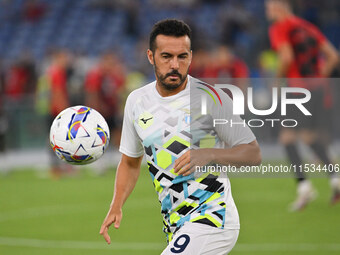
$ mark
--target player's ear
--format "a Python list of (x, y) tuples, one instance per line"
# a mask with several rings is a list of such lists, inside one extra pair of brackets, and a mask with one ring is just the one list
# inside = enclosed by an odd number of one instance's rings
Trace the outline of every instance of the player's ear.
[(190, 50), (190, 57), (189, 55), (190, 59), (190, 65), (192, 61), (193, 54), (192, 50)]
[(154, 58), (153, 53), (149, 48), (147, 51), (147, 56), (149, 61), (151, 65), (154, 65)]

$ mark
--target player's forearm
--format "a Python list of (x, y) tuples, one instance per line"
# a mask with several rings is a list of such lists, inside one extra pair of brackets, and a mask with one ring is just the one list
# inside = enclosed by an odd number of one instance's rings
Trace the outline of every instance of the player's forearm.
[(117, 169), (115, 184), (114, 194), (113, 199), (111, 205), (111, 207), (120, 208), (122, 208), (125, 202), (131, 193), (135, 186), (140, 172), (140, 167), (133, 167), (128, 165), (128, 164), (120, 162), (120, 163)]
[(290, 64), (289, 62), (285, 61), (280, 61), (278, 65), (277, 73), (276, 74), (277, 78), (285, 78), (287, 75)]
[(63, 110), (69, 106), (69, 104), (67, 98), (65, 96), (62, 91), (58, 90), (53, 93), (55, 94), (52, 94), (52, 98), (51, 100), (56, 107), (56, 110), (59, 112), (63, 111)]
[(229, 149), (225, 149), (207, 148), (194, 150), (190, 150), (183, 154), (179, 159), (175, 160), (174, 168), (174, 172), (180, 175), (186, 176), (190, 174), (192, 170), (210, 163), (214, 163), (222, 165), (230, 165), (239, 167), (249, 165), (259, 165), (261, 162), (261, 155), (259, 147), (256, 141), (254, 141), (248, 144), (241, 144)]
[(286, 77), (290, 67), (294, 60), (294, 54), (291, 46), (287, 44), (283, 44), (278, 51), (278, 63), (277, 78), (284, 78)]
[(88, 92), (86, 96), (86, 105), (88, 105), (95, 109), (105, 116), (106, 116), (106, 112), (104, 112), (104, 105), (102, 101), (101, 100), (100, 96), (98, 92), (94, 92), (90, 91), (92, 92)]
[(321, 75), (324, 77), (329, 77), (332, 73), (338, 63), (339, 60), (337, 54), (336, 56), (332, 56), (324, 65), (321, 70)]
[(256, 141), (252, 142), (253, 143), (239, 145), (229, 149), (208, 149), (207, 153), (210, 153), (211, 158), (213, 163), (224, 165), (244, 166), (247, 165), (258, 165), (262, 162), (260, 149)]
[(329, 42), (327, 41), (321, 45), (321, 51), (325, 57), (326, 60), (324, 64), (321, 69), (321, 75), (324, 77), (329, 77), (336, 66), (339, 62), (339, 56), (337, 51), (333, 45)]

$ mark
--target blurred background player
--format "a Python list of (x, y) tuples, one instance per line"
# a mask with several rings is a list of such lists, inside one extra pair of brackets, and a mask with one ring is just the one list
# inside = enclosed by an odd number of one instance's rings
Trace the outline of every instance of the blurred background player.
[[(70, 69), (70, 57), (69, 52), (63, 49), (59, 49), (52, 52), (50, 65), (47, 70), (47, 81), (49, 86), (50, 98), (49, 107), (48, 128), (50, 126), (57, 115), (63, 110), (72, 105), (70, 105), (68, 89), (68, 84)], [(52, 150), (49, 150), (51, 155), (51, 171), (52, 177), (57, 178), (61, 177), (63, 173), (72, 171), (71, 166), (65, 163), (58, 159)]]
[[(237, 86), (245, 93), (248, 86), (249, 70), (247, 64), (239, 57), (234, 53), (231, 47), (221, 44), (220, 44), (210, 50), (207, 50), (203, 48), (200, 49), (194, 54), (192, 64), (190, 68), (190, 74), (197, 77), (204, 78), (208, 78), (207, 82), (212, 84), (216, 84), (221, 82), (225, 83), (229, 83)], [(224, 91), (232, 98), (231, 92), (227, 89), (221, 89)]]
[(211, 54), (211, 60), (212, 64), (206, 71), (206, 76), (209, 77), (218, 78), (229, 79), (231, 84), (238, 86), (244, 93), (247, 87), (247, 83), (245, 79), (249, 77), (249, 71), (246, 63), (239, 57), (233, 52), (231, 48), (225, 45), (220, 45), (214, 49)]
[[(124, 96), (126, 77), (126, 72), (121, 60), (111, 51), (107, 51), (102, 54), (98, 62), (88, 73), (85, 79), (85, 105), (86, 105), (95, 109), (102, 114), (108, 124), (111, 134), (111, 141), (116, 149), (119, 145), (121, 129), (121, 100)], [(105, 166), (96, 166), (104, 169), (96, 169), (99, 171), (104, 171)], [(99, 164), (105, 162), (103, 160), (97, 163)]]
[(193, 58), (192, 66), (189, 73), (197, 77), (212, 78), (217, 78), (229, 79), (231, 84), (238, 85), (236, 86), (240, 87), (244, 92), (248, 84), (242, 83), (240, 78), (249, 78), (249, 71), (246, 63), (239, 57), (234, 53), (230, 47), (221, 44), (209, 51), (203, 49), (199, 49)]
[(4, 106), (4, 98), (5, 100), (4, 91), (4, 75), (2, 67), (1, 58), (0, 61), (0, 154), (3, 154), (5, 151), (6, 146), (5, 143), (5, 137), (8, 126), (7, 120), (5, 115)]
[[(266, 0), (266, 10), (267, 18), (273, 22), (269, 30), (269, 34), (272, 47), (278, 54), (279, 63), (277, 73), (277, 78), (328, 78), (338, 62), (338, 54), (333, 46), (319, 30), (317, 27), (293, 14), (291, 6), (288, 0)], [(325, 123), (324, 117), (331, 106), (329, 86), (326, 82), (315, 79), (314, 80), (302, 81), (295, 85), (290, 79), (287, 86), (292, 86), (299, 87), (303, 86), (311, 92), (312, 96), (306, 107), (311, 111), (313, 117), (297, 116), (297, 112), (292, 113), (299, 123), (299, 129), (294, 128), (284, 128), (280, 131), (279, 140), (284, 146), (289, 159), (292, 164), (298, 166), (302, 165), (302, 160), (296, 144), (299, 137), (303, 142), (309, 146), (323, 164), (327, 165), (331, 165), (331, 160), (327, 152), (326, 146), (320, 141), (318, 132), (320, 124), (329, 124), (329, 122)], [(296, 176), (298, 182), (297, 193), (297, 199), (292, 205), (292, 211), (303, 209), (309, 202), (315, 198), (316, 193), (310, 181), (306, 179), (306, 174), (302, 171), (297, 171)], [(330, 182), (333, 193), (331, 203), (339, 202), (340, 198), (340, 183), (335, 174), (330, 172)]]
[(28, 113), (30, 108), (33, 103), (33, 96), (36, 86), (37, 76), (36, 69), (36, 65), (31, 55), (28, 51), (22, 51), (16, 61), (10, 62), (8, 71), (4, 75), (4, 92), (6, 104), (5, 109), (7, 118), (10, 125), (13, 134), (20, 139), (13, 139), (13, 144), (16, 143), (16, 146), (19, 146), (22, 139), (21, 124), (15, 124), (17, 119), (23, 119), (26, 114)]
[(121, 116), (120, 115), (120, 110), (121, 96), (124, 92), (125, 78), (126, 80), (125, 69), (119, 58), (111, 51), (106, 51), (100, 58), (97, 65), (89, 71), (85, 81), (85, 92), (86, 90), (85, 101), (86, 105), (95, 109), (101, 113), (106, 120), (113, 135), (111, 140), (115, 146), (119, 146), (120, 136), (119, 131), (121, 127), (119, 124)]

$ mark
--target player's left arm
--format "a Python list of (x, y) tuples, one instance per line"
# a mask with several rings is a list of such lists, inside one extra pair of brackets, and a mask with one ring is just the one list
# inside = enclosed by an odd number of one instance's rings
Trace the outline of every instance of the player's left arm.
[(327, 40), (320, 45), (320, 49), (322, 53), (325, 58), (325, 62), (321, 69), (321, 75), (324, 77), (329, 77), (336, 66), (339, 62), (339, 56), (337, 51), (333, 45)]
[(262, 160), (260, 149), (258, 144), (256, 140), (252, 142), (247, 144), (240, 144), (228, 149), (207, 148), (194, 150), (190, 150), (185, 153), (179, 158), (175, 162), (174, 170), (177, 174), (186, 176), (190, 174), (195, 170), (196, 166), (200, 167), (206, 165), (210, 163), (214, 163), (224, 165), (232, 165), (238, 167), (248, 165), (259, 165)]
[(278, 59), (278, 66), (276, 76), (278, 78), (284, 78), (286, 77), (290, 67), (294, 60), (294, 53), (293, 48), (290, 41), (288, 28), (282, 23), (281, 24), (277, 24), (273, 26), (269, 29), (269, 36), (272, 47), (277, 53)]
[(278, 48), (277, 52), (278, 56), (278, 64), (277, 75), (276, 73), (277, 78), (285, 78), (291, 65), (294, 60), (294, 53), (292, 47), (289, 43), (284, 43)]

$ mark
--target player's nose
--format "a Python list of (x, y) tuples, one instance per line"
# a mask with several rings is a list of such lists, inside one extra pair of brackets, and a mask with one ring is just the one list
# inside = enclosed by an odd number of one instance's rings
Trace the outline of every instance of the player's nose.
[(171, 69), (177, 69), (175, 70), (179, 69), (179, 63), (177, 57), (175, 57), (170, 61), (170, 65)]

